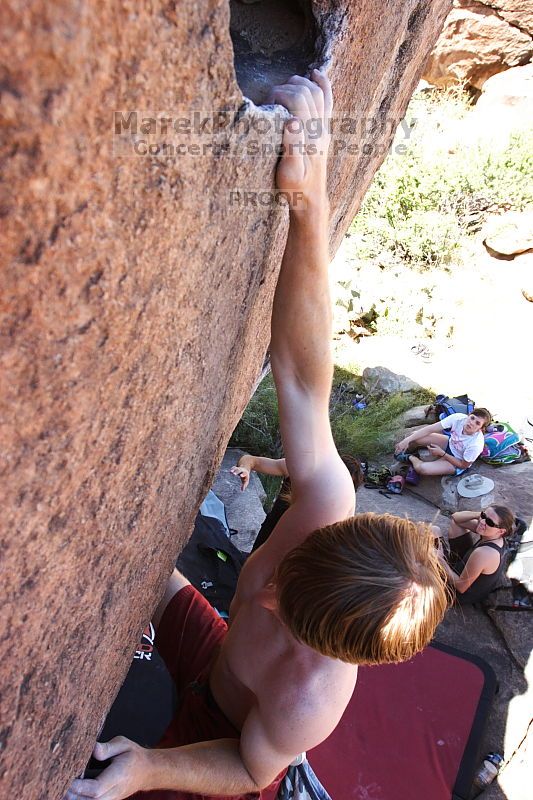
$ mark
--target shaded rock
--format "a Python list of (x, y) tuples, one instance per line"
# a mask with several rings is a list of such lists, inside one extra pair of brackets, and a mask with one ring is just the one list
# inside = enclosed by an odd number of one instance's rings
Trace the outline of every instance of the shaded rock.
[[(515, 692), (509, 703), (505, 736), (505, 755), (508, 760), (512, 755), (512, 761), (516, 758), (515, 769), (519, 774), (523, 774), (521, 767), (522, 758), (519, 754), (524, 739), (531, 727), (531, 710), (533, 706), (533, 662), (531, 658), (531, 645), (533, 628), (531, 622), (531, 616), (529, 612), (498, 611), (492, 610), (488, 614), (506, 648), (523, 670), (523, 678), (517, 686), (522, 685), (522, 696), (518, 698)], [(508, 774), (501, 787), (516, 785), (516, 779)], [(509, 797), (521, 797), (512, 793)], [(524, 800), (527, 795), (523, 794)]]
[(439, 476), (435, 477), (422, 477), (417, 486), (411, 485), (409, 491), (414, 495), (425, 500), (436, 508), (448, 513), (453, 513), (457, 508), (457, 500), (458, 496), (455, 488), (454, 479), (446, 476)]
[[(101, 723), (127, 671), (141, 631), (157, 601), (175, 558), (190, 534), (194, 517), (257, 377), (268, 342), (271, 302), (287, 233), (287, 211), (272, 198), (283, 114), (279, 108), (259, 107), (245, 100), (247, 75), (264, 77), (263, 88), (277, 77), (260, 51), (234, 54), (232, 40), (246, 29), (230, 23), (229, 4), (222, 0), (127, 4), (12, 0), (4, 9), (0, 34), (3, 181), (0, 190), (2, 243), (1, 400), (3, 610), (0, 637), (9, 656), (0, 665), (2, 708), (2, 795), (24, 800), (60, 797), (87, 761)], [(329, 63), (338, 117), (352, 119), (352, 133), (336, 130), (330, 159), (331, 251), (335, 251), (389, 145), (449, 7), (449, 1), (386, 3), (318, 0), (311, 5), (316, 31), (312, 54), (318, 65)], [(143, 117), (159, 120), (155, 134), (140, 128)], [(247, 143), (270, 146), (257, 157), (248, 154)], [(253, 191), (267, 192), (267, 202), (248, 202)], [(161, 113), (180, 124), (163, 132)]]
[(368, 367), (364, 369), (362, 376), (363, 385), (366, 393), (370, 394), (381, 393), (390, 394), (421, 390), (423, 388), (414, 381), (406, 376), (397, 374), (385, 367), (378, 366), (376, 367)]
[(436, 421), (435, 413), (431, 412), (427, 415), (428, 405), (424, 405), (422, 406), (417, 406), (404, 412), (401, 418), (401, 423), (403, 427), (410, 428), (432, 424)]
[(397, 516), (438, 525), (445, 534), (449, 526), (449, 519), (431, 504), (411, 493), (408, 487), (404, 488), (404, 492), (400, 495), (391, 495), (390, 499), (380, 494), (378, 490), (361, 487), (357, 493), (357, 503), (356, 507), (357, 513), (371, 512), (378, 513), (386, 512)]
[(241, 551), (250, 552), (256, 536), (266, 516), (262, 504), (267, 497), (260, 479), (255, 471), (251, 473), (249, 485), (244, 492), (240, 490), (240, 480), (229, 472), (245, 452), (236, 448), (229, 448), (225, 454), (212, 487), (213, 491), (225, 505), (228, 524), (231, 530), (238, 532), (232, 537), (232, 541)]
[(292, 74), (305, 74), (315, 57), (314, 48), (318, 32), (310, 3), (276, 3), (257, 0), (250, 2), (230, 2), (231, 16), (230, 28), (236, 59), (237, 79), (245, 95), (258, 104), (268, 102), (271, 85), (284, 83)]
[(525, 671), (531, 655), (531, 643), (532, 625), (524, 622), (524, 615), (529, 612), (521, 612), (498, 610), (491, 609), (488, 613), (515, 657)]
[(504, 255), (513, 255), (522, 253), (533, 248), (533, 212), (508, 212), (500, 217), (492, 217), (487, 223), (484, 230), (484, 244), (491, 250)]
[(533, 51), (531, 16), (531, 4), (524, 1), (517, 3), (512, 0), (486, 3), (475, 0), (454, 0), (454, 6), (447, 19), (442, 32), (424, 68), (423, 78), (430, 83), (442, 87), (467, 84), (480, 89), (488, 78), (508, 68), (527, 63), (531, 58)]

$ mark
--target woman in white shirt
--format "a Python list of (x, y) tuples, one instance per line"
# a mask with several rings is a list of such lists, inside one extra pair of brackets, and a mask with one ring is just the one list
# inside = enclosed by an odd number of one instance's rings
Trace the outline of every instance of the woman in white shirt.
[[(401, 440), (396, 446), (395, 453), (398, 460), (410, 463), (415, 471), (421, 475), (459, 475), (469, 468), (481, 453), (484, 447), (484, 433), (491, 420), (491, 413), (485, 408), (477, 408), (470, 414), (455, 413), (431, 425), (426, 426)], [(412, 449), (425, 445), (436, 460), (424, 462), (415, 455), (408, 452), (408, 447)]]

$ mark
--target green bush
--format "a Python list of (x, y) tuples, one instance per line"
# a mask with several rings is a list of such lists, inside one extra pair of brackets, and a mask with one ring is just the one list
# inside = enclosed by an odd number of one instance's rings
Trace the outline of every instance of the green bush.
[[(360, 412), (353, 409), (354, 394), (361, 389), (360, 377), (336, 366), (334, 376), (330, 404), (330, 416), (333, 436), (339, 452), (375, 459), (391, 453), (392, 445), (401, 426), (397, 418), (407, 409), (431, 401), (433, 395), (427, 391), (405, 393), (389, 396), (368, 398), (368, 407)], [(276, 458), (282, 457), (277, 401), (273, 379), (269, 374), (261, 383), (246, 409), (230, 440), (230, 445), (254, 454)]]
[(492, 150), (482, 143), (464, 147), (459, 134), (455, 138), (442, 135), (451, 118), (459, 119), (468, 113), (468, 102), (457, 93), (434, 92), (428, 97), (417, 95), (410, 104), (406, 118), (416, 122), (403, 154), (391, 152), (377, 173), (351, 229), (359, 259), (380, 258), (388, 253), (410, 266), (421, 269), (436, 265), (447, 265), (458, 258), (462, 240), (478, 229), (472, 222), (472, 216), (491, 207), (522, 209), (533, 202), (531, 175), (533, 171), (533, 131), (512, 135), (506, 148)]
[(242, 449), (253, 454), (273, 458), (278, 458), (282, 456), (281, 447), (281, 439), (279, 431), (279, 418), (277, 396), (272, 375), (267, 375), (260, 384), (247, 406), (240, 421), (234, 431), (230, 440), (230, 446)]
[(352, 454), (372, 460), (379, 460), (386, 456), (391, 456), (399, 433), (403, 428), (398, 418), (405, 411), (418, 405), (430, 402), (433, 397), (431, 393), (423, 391), (396, 394), (380, 398), (370, 398), (368, 408), (357, 412), (352, 409), (333, 416), (331, 422), (335, 442), (340, 453)]

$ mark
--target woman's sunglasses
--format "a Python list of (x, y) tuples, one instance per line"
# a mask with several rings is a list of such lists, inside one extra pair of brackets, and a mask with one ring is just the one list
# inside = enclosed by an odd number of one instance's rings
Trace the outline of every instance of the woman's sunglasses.
[(484, 512), (480, 512), (480, 518), (485, 521), (486, 525), (492, 528), (499, 528), (501, 527), (500, 523), (497, 523), (488, 517), (487, 516)]

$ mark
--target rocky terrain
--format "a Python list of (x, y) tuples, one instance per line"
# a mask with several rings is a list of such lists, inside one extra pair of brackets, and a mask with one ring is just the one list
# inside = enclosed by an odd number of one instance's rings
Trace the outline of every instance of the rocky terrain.
[(529, 0), (454, 0), (453, 8), (446, 20), (443, 30), (424, 68), (424, 79), (437, 86), (465, 85), (479, 90), (487, 79), (505, 69), (525, 64), (530, 61), (533, 54), (533, 10)]

